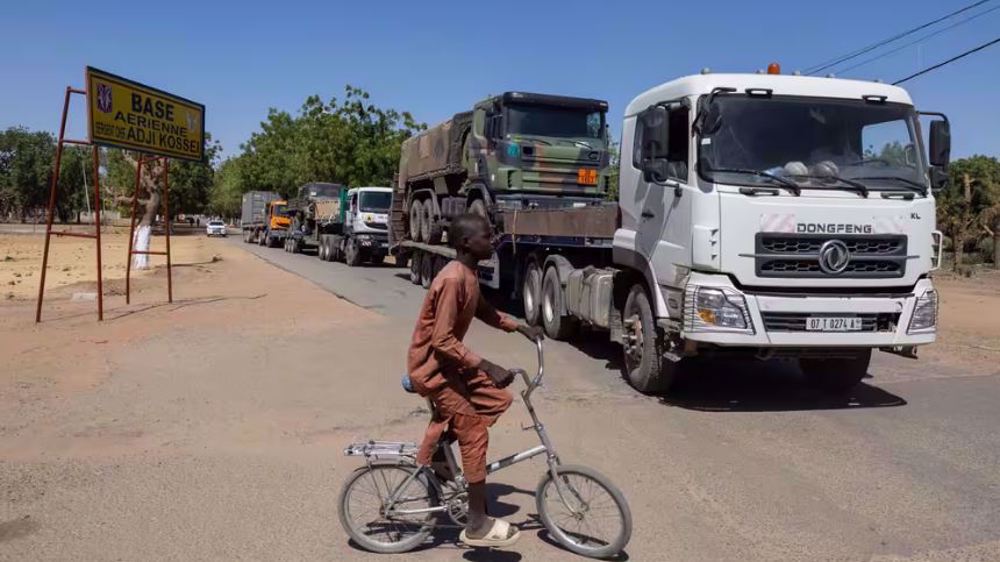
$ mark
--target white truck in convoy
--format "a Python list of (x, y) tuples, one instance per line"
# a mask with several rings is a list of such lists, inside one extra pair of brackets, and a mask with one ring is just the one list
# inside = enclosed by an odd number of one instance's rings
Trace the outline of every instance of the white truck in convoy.
[[(664, 392), (692, 356), (797, 359), (805, 375), (823, 389), (839, 393), (853, 388), (865, 376), (873, 349), (914, 356), (916, 347), (936, 340), (937, 296), (928, 274), (940, 264), (940, 233), (936, 232), (934, 192), (944, 186), (950, 151), (950, 129), (945, 115), (916, 111), (905, 89), (876, 82), (773, 74), (702, 74), (670, 81), (640, 94), (626, 108), (622, 133), (618, 203), (571, 201), (564, 206), (532, 204), (529, 195), (518, 205), (498, 209), (496, 254), (478, 268), (483, 283), (522, 298), (526, 320), (543, 325), (550, 337), (565, 338), (580, 324), (608, 331), (623, 347), (626, 379), (641, 392)], [(439, 245), (397, 240), (401, 257), (410, 257), (412, 280), (425, 283), (453, 252)], [(929, 121), (929, 151), (924, 151), (920, 115)]]
[(337, 261), (342, 260), (348, 265), (354, 267), (366, 261), (376, 264), (382, 264), (388, 253), (388, 216), (392, 195), (392, 189), (387, 187), (356, 187), (345, 191), (336, 210), (336, 220), (338, 227), (332, 232), (319, 235), (317, 256), (323, 261)]

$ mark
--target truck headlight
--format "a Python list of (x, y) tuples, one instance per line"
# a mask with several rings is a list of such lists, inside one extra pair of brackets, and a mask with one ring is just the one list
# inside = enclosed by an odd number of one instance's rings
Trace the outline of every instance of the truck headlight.
[(742, 331), (754, 333), (753, 323), (750, 317), (745, 299), (741, 293), (725, 288), (703, 287), (688, 288), (685, 294), (685, 305), (687, 321), (685, 328), (690, 331)]
[(936, 327), (938, 308), (938, 303), (936, 291), (932, 289), (927, 291), (921, 296), (916, 301), (909, 325), (908, 332), (912, 332), (932, 330)]

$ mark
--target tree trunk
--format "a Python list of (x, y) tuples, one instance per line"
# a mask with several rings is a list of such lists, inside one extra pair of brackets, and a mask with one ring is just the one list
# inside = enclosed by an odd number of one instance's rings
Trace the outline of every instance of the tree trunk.
[(960, 272), (963, 260), (964, 253), (964, 249), (966, 238), (964, 229), (957, 229), (953, 235), (952, 240), (954, 248), (954, 256), (953, 271)]
[[(146, 190), (149, 196), (145, 203), (145, 208), (141, 219), (135, 231), (133, 243), (133, 250), (145, 252), (149, 251), (152, 227), (160, 204), (161, 198), (159, 186), (159, 179), (161, 167), (154, 164), (144, 165), (144, 173), (141, 179), (141, 184)], [(133, 258), (133, 268), (137, 270), (144, 270), (149, 268), (149, 256), (145, 254), (135, 254)]]
[(993, 224), (993, 269), (1000, 269), (1000, 212)]

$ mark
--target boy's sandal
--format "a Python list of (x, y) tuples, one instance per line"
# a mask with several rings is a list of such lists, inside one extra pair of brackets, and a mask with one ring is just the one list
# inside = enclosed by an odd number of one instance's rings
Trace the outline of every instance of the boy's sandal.
[(460, 541), (469, 546), (490, 548), (505, 547), (511, 546), (517, 542), (520, 536), (520, 531), (513, 527), (507, 522), (498, 518), (494, 518), (492, 526), (485, 536), (481, 538), (471, 538), (467, 536), (467, 532), (463, 529), (460, 534)]

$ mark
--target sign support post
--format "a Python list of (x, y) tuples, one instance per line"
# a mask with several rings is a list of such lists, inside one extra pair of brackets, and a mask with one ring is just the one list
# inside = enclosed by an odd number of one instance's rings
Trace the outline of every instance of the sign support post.
[[(50, 183), (50, 194), (47, 208), (46, 229), (39, 289), (36, 311), (36, 323), (40, 322), (44, 293), (51, 235), (91, 239), (96, 241), (97, 293), (98, 320), (103, 320), (103, 293), (100, 231), (101, 227), (100, 210), (99, 147), (89, 141), (66, 139), (65, 133), (70, 101), (72, 94), (87, 95), (87, 91), (68, 87), (66, 89), (54, 162), (54, 168)], [(93, 156), (94, 192), (95, 203), (94, 208), (94, 222), (95, 230), (93, 234), (75, 232), (64, 230), (52, 231), (53, 222), (56, 206), (62, 154), (65, 144), (92, 146)]]

